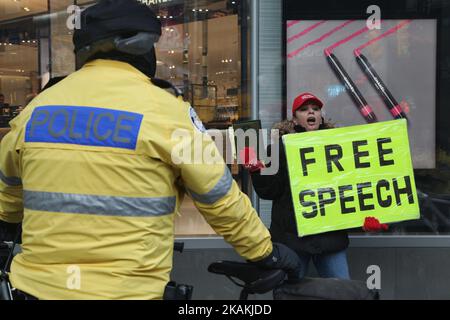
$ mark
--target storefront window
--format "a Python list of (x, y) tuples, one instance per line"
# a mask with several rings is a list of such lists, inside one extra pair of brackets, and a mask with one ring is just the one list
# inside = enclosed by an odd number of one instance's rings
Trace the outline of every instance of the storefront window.
[[(282, 112), (290, 119), (289, 111), (296, 96), (301, 92), (313, 92), (325, 101), (325, 118), (339, 127), (367, 124), (367, 114), (362, 116), (361, 107), (370, 106), (380, 122), (395, 119), (391, 109), (395, 107), (407, 116), (411, 155), (420, 208), (420, 219), (391, 224), (389, 233), (406, 235), (445, 234), (450, 233), (450, 163), (448, 93), (449, 82), (450, 36), (449, 22), (450, 14), (447, 1), (410, 1), (398, 2), (376, 1), (372, 7), (356, 1), (336, 2), (324, 0), (306, 4), (287, 0), (284, 4), (284, 16), (283, 35), (285, 69), (284, 95), (286, 100)], [(362, 55), (366, 62), (360, 63)], [(330, 51), (333, 55), (331, 62)]]
[[(370, 79), (363, 73), (354, 56), (354, 48), (360, 48), (380, 76), (411, 122), (409, 130), (416, 185), (419, 191), (420, 219), (390, 225), (393, 234), (450, 234), (450, 155), (449, 108), (450, 22), (450, 8), (446, 1), (405, 1), (401, 2), (375, 1), (381, 12), (381, 29), (365, 30), (369, 16), (368, 5), (355, 1), (338, 2), (323, 0), (306, 3), (292, 0), (259, 2), (259, 47), (255, 48), (258, 57), (259, 113), (264, 128), (270, 128), (275, 121), (291, 118), (290, 111), (294, 97), (300, 92), (313, 91), (325, 101), (325, 117), (339, 127), (366, 123), (345, 86), (335, 75), (324, 55), (324, 49), (333, 46), (336, 56), (380, 121), (390, 120), (392, 116)], [(174, 0), (160, 1), (140, 0), (155, 11), (162, 23), (163, 33), (157, 48), (158, 65), (157, 77), (170, 81), (183, 92), (185, 100), (191, 103), (206, 127), (225, 131), (232, 125), (251, 118), (249, 88), (250, 53), (248, 19), (250, 1), (214, 0)], [(65, 76), (76, 70), (72, 41), (73, 31), (70, 27), (77, 6), (83, 8), (96, 2), (89, 0), (2, 0), (0, 4), (0, 92), (5, 96), (0, 115), (0, 127), (6, 127), (17, 111), (37, 95), (50, 78)], [(190, 199), (186, 198), (182, 205), (176, 226), (176, 233), (181, 236), (209, 236), (215, 234), (198, 212)], [(237, 166), (230, 166), (235, 178), (243, 188), (247, 183)], [(270, 205), (261, 202), (263, 216), (270, 215)]]
[[(204, 123), (206, 128), (222, 130), (225, 137), (228, 128), (237, 121), (249, 119), (250, 113), (245, 75), (249, 67), (246, 55), (242, 56), (243, 44), (248, 41), (247, 30), (242, 24), (243, 4), (239, 1), (220, 0), (162, 1), (151, 1), (141, 0), (155, 11), (163, 26), (161, 39), (157, 45), (157, 77), (170, 81), (183, 92), (185, 100), (191, 103)], [(76, 68), (72, 41), (75, 12), (97, 2), (86, 0), (25, 0), (19, 1), (5, 0), (0, 3), (0, 92), (4, 94), (11, 111), (2, 114), (0, 126), (7, 127), (17, 108), (26, 106), (30, 100), (35, 97), (51, 78), (62, 77), (74, 72)], [(176, 234), (182, 236), (198, 236), (215, 234), (196, 209), (192, 201), (186, 196), (176, 223)], [(240, 184), (240, 173), (236, 166), (232, 166), (234, 176)]]
[(0, 91), (5, 97), (5, 103), (9, 105), (9, 108), (2, 108), (0, 126), (7, 126), (7, 122), (12, 118), (15, 113), (17, 108), (23, 106), (38, 93), (40, 88), (39, 41), (40, 36), (39, 32), (38, 23), (36, 19), (40, 15), (48, 11), (48, 5), (47, 1), (37, 0), (32, 0), (16, 1), (9, 0), (0, 2)]
[[(242, 12), (241, 1), (171, 1), (158, 5), (153, 5), (149, 2), (161, 20), (163, 27), (163, 34), (157, 46), (158, 67), (156, 76), (170, 81), (184, 93), (185, 100), (190, 102), (207, 128), (223, 130), (224, 137), (227, 129), (236, 121), (249, 118), (250, 108), (243, 93), (245, 89), (245, 83), (242, 78), (242, 71), (248, 68), (248, 62), (242, 59), (241, 52), (246, 30), (242, 30), (240, 12)], [(198, 212), (190, 198), (185, 198), (176, 223), (176, 234), (183, 236), (197, 236), (214, 235), (215, 233)], [(239, 171), (233, 165), (235, 177), (239, 181)]]

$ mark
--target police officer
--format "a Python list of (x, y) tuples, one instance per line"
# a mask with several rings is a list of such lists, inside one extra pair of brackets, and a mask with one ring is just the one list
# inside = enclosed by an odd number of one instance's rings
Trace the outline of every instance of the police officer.
[(294, 274), (298, 272), (298, 259), (294, 253), (282, 245), (272, 244), (269, 233), (258, 217), (249, 200), (239, 189), (224, 162), (192, 164), (172, 157), (172, 152), (179, 141), (171, 139), (173, 133), (179, 129), (190, 138), (201, 137), (204, 142), (202, 149), (218, 151), (191, 107), (152, 83), (156, 68), (154, 44), (161, 34), (160, 22), (149, 8), (134, 0), (103, 0), (82, 12), (80, 29), (75, 32), (74, 41), (78, 65), (83, 67), (42, 93), (11, 123), (12, 130), (1, 143), (0, 158), (0, 219), (10, 223), (23, 222), (22, 253), (15, 257), (11, 269), (12, 285), (30, 297), (41, 299), (161, 299), (171, 271), (174, 239), (174, 220), (184, 193), (188, 193), (207, 222), (234, 247), (241, 256), (264, 267), (284, 269)]

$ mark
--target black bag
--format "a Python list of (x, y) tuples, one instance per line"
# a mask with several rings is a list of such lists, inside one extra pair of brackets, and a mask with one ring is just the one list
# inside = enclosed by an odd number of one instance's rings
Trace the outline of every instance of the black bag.
[(274, 290), (274, 300), (379, 300), (379, 293), (375, 290), (368, 289), (365, 283), (361, 281), (351, 280), (346, 280), (331, 278), (304, 278), (293, 284), (285, 284)]

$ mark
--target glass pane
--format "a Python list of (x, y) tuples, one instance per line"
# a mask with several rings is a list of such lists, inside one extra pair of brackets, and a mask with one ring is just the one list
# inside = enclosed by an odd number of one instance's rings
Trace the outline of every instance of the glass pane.
[[(219, 129), (225, 138), (229, 127), (238, 120), (248, 119), (249, 111), (248, 97), (243, 97), (242, 93), (247, 91), (242, 76), (242, 71), (247, 72), (249, 62), (241, 59), (242, 42), (247, 41), (247, 30), (242, 27), (241, 13), (242, 9), (240, 1), (211, 0), (193, 1), (141, 1), (153, 9), (161, 21), (163, 27), (162, 36), (157, 46), (157, 77), (170, 81), (183, 91), (185, 100), (191, 103), (207, 128)], [(83, 9), (97, 1), (83, 0), (24, 0), (18, 1), (8, 0), (0, 2), (0, 92), (4, 93), (6, 102), (11, 108), (3, 108), (0, 117), (0, 127), (7, 127), (9, 121), (16, 114), (15, 110), (25, 106), (45, 85), (52, 78), (65, 76), (75, 71), (75, 60), (72, 41), (75, 10), (71, 7), (75, 4)], [(187, 196), (180, 210), (181, 215), (177, 218), (176, 231), (178, 235), (198, 236), (215, 234), (196, 209), (192, 201)], [(241, 173), (236, 165), (230, 165), (235, 178), (240, 183)], [(224, 144), (223, 155), (227, 149)]]
[(48, 0), (23, 0), (19, 1), (13, 0), (2, 0), (0, 4), (0, 17), (2, 21), (6, 20), (15, 19), (22, 17), (35, 15), (44, 12), (48, 11)]
[(228, 1), (184, 1), (183, 4), (160, 7), (158, 13), (163, 24), (163, 34), (157, 46), (158, 66), (157, 76), (169, 80), (183, 90), (186, 99), (190, 101), (207, 128), (227, 128), (235, 121), (248, 115), (248, 105), (241, 105), (241, 70), (242, 66), (239, 19), (236, 4), (230, 6)]
[[(393, 120), (396, 114), (394, 109), (402, 111), (408, 118), (408, 132), (420, 209), (420, 219), (391, 224), (390, 231), (382, 234), (448, 234), (450, 230), (450, 171), (449, 116), (448, 75), (450, 54), (449, 39), (450, 31), (448, 24), (450, 14), (446, 2), (436, 1), (395, 2), (378, 1), (382, 17), (379, 28), (373, 25), (372, 16), (366, 12), (368, 5), (354, 1), (336, 3), (325, 0), (302, 5), (295, 1), (285, 0), (284, 5), (284, 21), (283, 30), (284, 58), (286, 63), (284, 88), (286, 99), (283, 112), (289, 119), (293, 102), (298, 94), (305, 91), (314, 93), (323, 99), (326, 119), (341, 127), (368, 123), (360, 111), (366, 104), (371, 106), (379, 121)], [(331, 60), (326, 48), (335, 55)], [(361, 229), (354, 231), (360, 233)]]
[[(161, 20), (163, 27), (162, 36), (157, 45), (158, 68), (156, 77), (168, 80), (183, 91), (185, 100), (190, 102), (203, 122), (206, 128), (222, 130), (225, 137), (227, 137), (227, 130), (234, 122), (247, 116), (249, 107), (247, 103), (243, 104), (241, 70), (247, 66), (241, 61), (241, 41), (242, 37), (237, 2), (223, 1), (175, 1), (165, 4), (152, 6)], [(196, 209), (191, 199), (187, 197), (182, 205), (179, 216), (176, 221), (176, 234), (183, 236), (215, 235), (213, 231)], [(237, 166), (232, 165), (232, 170), (236, 179), (240, 182)], [(224, 158), (226, 156), (224, 147)]]
[(50, 10), (52, 14), (51, 17), (51, 32), (50, 36), (51, 42), (51, 78), (65, 76), (75, 71), (75, 61), (72, 42), (73, 30), (68, 28), (69, 17), (68, 8), (75, 2), (72, 0), (50, 0)]
[(45, 32), (45, 25), (38, 26), (38, 17), (42, 16), (40, 13), (48, 11), (48, 2), (43, 0), (35, 0), (33, 1), (2, 1), (0, 4), (0, 93), (4, 95), (4, 101), (0, 101), (1, 108), (0, 119), (0, 127), (8, 126), (8, 122), (16, 115), (20, 108), (25, 106), (34, 96), (38, 94), (40, 87), (41, 70), (39, 60), (40, 50), (46, 44), (41, 42), (42, 36)]

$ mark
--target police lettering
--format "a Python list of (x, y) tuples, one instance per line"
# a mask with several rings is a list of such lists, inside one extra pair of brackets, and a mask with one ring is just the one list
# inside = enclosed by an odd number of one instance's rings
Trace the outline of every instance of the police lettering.
[(135, 149), (141, 125), (144, 115), (135, 113), (118, 110), (89, 107), (63, 106), (44, 106), (35, 109), (27, 126), (25, 141), (30, 142), (59, 143), (131, 149)]
[[(326, 208), (330, 205), (339, 202), (341, 214), (348, 214), (355, 213), (357, 208), (361, 211), (370, 211), (375, 209), (375, 203), (384, 208), (395, 206), (400, 206), (407, 203), (414, 204), (413, 190), (410, 176), (404, 176), (399, 181), (395, 178), (390, 181), (383, 179), (379, 180), (375, 185), (370, 182), (357, 183), (354, 185), (344, 185), (336, 187), (320, 188), (316, 190), (305, 189), (299, 193), (299, 200), (300, 204), (303, 208), (302, 215), (308, 219), (326, 215)], [(367, 192), (372, 189), (374, 193)]]

